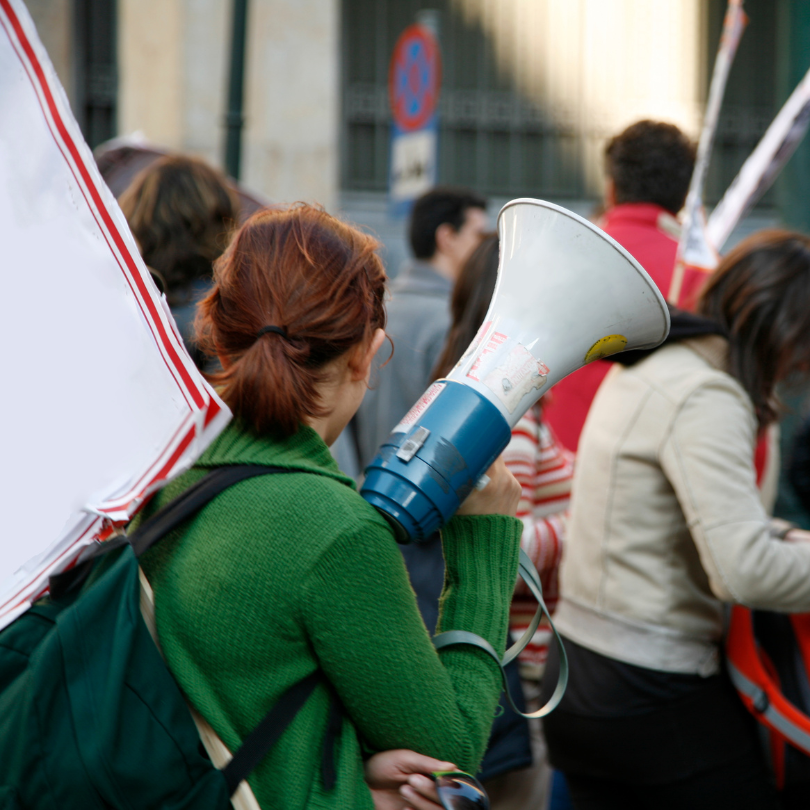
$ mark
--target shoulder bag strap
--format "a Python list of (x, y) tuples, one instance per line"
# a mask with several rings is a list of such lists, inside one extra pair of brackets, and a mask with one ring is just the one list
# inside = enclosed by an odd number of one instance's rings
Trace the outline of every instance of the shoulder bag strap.
[(108, 540), (89, 546), (81, 555), (77, 564), (73, 567), (49, 578), (49, 590), (52, 598), (57, 599), (82, 586), (93, 569), (96, 559), (130, 543), (137, 559), (163, 537), (176, 528), (225, 489), (243, 480), (260, 475), (278, 473), (310, 472), (303, 470), (262, 465), (233, 465), (215, 468), (144, 522), (131, 535), (121, 534)]
[(234, 465), (215, 468), (148, 519), (128, 538), (136, 557), (140, 557), (144, 553), (153, 545), (189, 518), (219, 494), (231, 486), (244, 480), (261, 475), (283, 473), (310, 472), (302, 470), (262, 465)]
[[(262, 465), (235, 465), (219, 467), (214, 469), (147, 520), (128, 539), (137, 558), (225, 490), (238, 482), (262, 475), (309, 472), (305, 470)], [(230, 795), (234, 795), (242, 783), (269, 751), (298, 713), (319, 683), (326, 682), (325, 676), (318, 670), (289, 687), (256, 727), (250, 732), (234, 755), (222, 766), (222, 757), (214, 764), (221, 769)], [(323, 768), (327, 788), (334, 784), (333, 750), (335, 717), (341, 718), (333, 696), (330, 712), (330, 730), (324, 743)], [(142, 613), (153, 638), (160, 649), (154, 622), (154, 606), (151, 588), (140, 570)], [(204, 729), (210, 739), (203, 742), (218, 744), (225, 755), (229, 753), (210, 726), (190, 707), (199, 731)], [(248, 803), (241, 806), (253, 807), (256, 799), (248, 792), (242, 799)]]
[[(306, 702), (318, 684), (324, 681), (325, 677), (320, 671), (316, 670), (287, 689), (256, 727), (247, 736), (228, 764), (222, 770), (230, 794), (234, 793), (240, 784), (254, 769), (269, 751)], [(326, 755), (327, 747), (325, 744), (324, 755), (324, 768), (328, 760), (328, 766), (333, 768), (333, 763)]]
[[(451, 645), (466, 644), (478, 647), (491, 656), (500, 667), (505, 694), (513, 710), (525, 718), (539, 718), (548, 715), (562, 700), (568, 682), (568, 667), (567, 656), (561, 639), (552, 621), (548, 610), (544, 602), (539, 574), (528, 555), (520, 549), (519, 573), (538, 603), (538, 608), (529, 626), (520, 639), (508, 649), (502, 660), (488, 641), (482, 637), (468, 631), (456, 630), (447, 631), (436, 635), (432, 640), (437, 650)], [(557, 685), (549, 701), (536, 712), (528, 713), (521, 712), (517, 707), (511, 695), (504, 667), (515, 659), (531, 640), (544, 614), (547, 618), (559, 646), (560, 656), (560, 664)]]

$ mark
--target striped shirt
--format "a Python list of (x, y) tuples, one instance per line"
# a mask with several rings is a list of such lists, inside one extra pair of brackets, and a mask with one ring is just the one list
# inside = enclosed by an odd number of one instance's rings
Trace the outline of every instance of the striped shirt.
[[(521, 485), (522, 493), (517, 515), (524, 525), (521, 544), (534, 563), (540, 575), (547, 607), (553, 614), (559, 597), (558, 572), (563, 550), (575, 456), (560, 444), (552, 430), (541, 418), (541, 408), (539, 404), (529, 410), (513, 429), (512, 438), (503, 456), (506, 464)], [(544, 617), (532, 641), (520, 655), (521, 673), (525, 678), (540, 679), (545, 664), (551, 633), (548, 623)], [(538, 604), (520, 579), (511, 605), (510, 628), (514, 639), (519, 638), (528, 626)]]

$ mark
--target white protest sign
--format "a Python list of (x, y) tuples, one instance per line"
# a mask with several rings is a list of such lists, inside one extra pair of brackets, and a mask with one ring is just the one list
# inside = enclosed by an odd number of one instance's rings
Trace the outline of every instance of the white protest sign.
[(6, 381), (0, 396), (0, 450), (3, 462), (0, 511), (0, 628), (9, 622), (46, 589), (48, 575), (72, 565), (84, 547), (110, 534), (113, 525), (127, 520), (150, 493), (190, 465), (227, 422), (231, 414), (204, 381), (185, 352), (167, 308), (153, 284), (117, 204), (100, 177), (28, 13), (20, 0), (0, 0), (0, 269), (5, 307), (0, 323)]

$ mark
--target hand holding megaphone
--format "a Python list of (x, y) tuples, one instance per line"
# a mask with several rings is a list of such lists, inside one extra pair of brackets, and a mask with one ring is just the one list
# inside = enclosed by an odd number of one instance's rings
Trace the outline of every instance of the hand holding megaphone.
[(470, 494), (481, 477), (508, 444), (514, 424), (554, 384), (586, 363), (628, 349), (649, 349), (661, 343), (669, 332), (669, 316), (665, 301), (645, 271), (622, 247), (592, 224), (561, 207), (537, 200), (523, 199), (508, 203), (499, 213), (500, 258), (495, 293), (481, 329), (449, 376), (430, 386), (392, 432), (367, 468), (361, 494), (389, 520), (400, 542), (424, 539), (446, 522)]
[(520, 484), (507, 467), (500, 455), (485, 473), (484, 485), (475, 488), (461, 504), (457, 510), (457, 514), (464, 515), (486, 515), (495, 514), (515, 516), (520, 500), (522, 492)]

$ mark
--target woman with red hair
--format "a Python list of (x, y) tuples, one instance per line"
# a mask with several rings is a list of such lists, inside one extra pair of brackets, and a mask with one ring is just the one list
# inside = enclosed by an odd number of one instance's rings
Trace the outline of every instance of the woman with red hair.
[[(290, 686), (319, 671), (324, 679), (249, 780), (262, 807), (371, 808), (372, 796), (364, 782), (364, 753), (407, 748), (475, 771), (485, 748), (500, 688), (500, 669), (483, 651), (465, 645), (436, 652), (421, 620), (393, 534), (384, 518), (363, 500), (334, 463), (328, 448), (356, 411), (366, 390), (371, 360), (385, 338), (385, 275), (373, 239), (311, 206), (297, 205), (285, 210), (259, 212), (245, 223), (215, 267), (214, 288), (200, 306), (197, 323), (200, 346), (221, 359), (222, 371), (211, 378), (235, 417), (192, 469), (156, 497), (152, 511), (216, 466), (253, 463), (284, 468), (289, 474), (264, 475), (241, 482), (219, 496), (181, 530), (146, 555), (143, 568), (155, 592), (157, 628), (167, 662), (190, 701), (233, 751)], [(463, 629), (485, 637), (501, 654), (505, 648), (510, 598), (516, 577), (521, 523), (513, 517), (521, 490), (502, 463), (495, 463), (488, 487), (470, 496), (442, 533), (447, 572), (439, 630)], [(334, 722), (334, 707), (340, 707), (334, 750), (324, 751), (323, 741)], [(405, 785), (403, 795), (415, 809), (429, 806)], [(321, 765), (334, 754), (334, 781)]]

